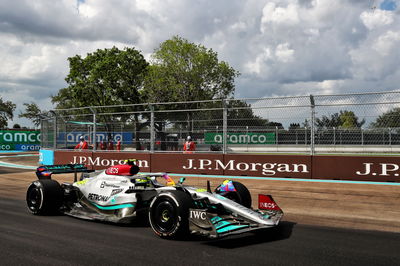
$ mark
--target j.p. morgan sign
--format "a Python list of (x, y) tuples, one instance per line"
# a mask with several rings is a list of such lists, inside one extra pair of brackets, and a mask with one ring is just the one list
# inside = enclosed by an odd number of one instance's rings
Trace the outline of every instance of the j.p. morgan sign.
[(328, 179), (335, 179), (365, 181), (375, 181), (384, 182), (391, 181), (400, 182), (400, 157), (386, 157), (344, 156), (312, 156), (290, 155), (244, 155), (200, 154), (143, 154), (125, 153), (75, 152), (55, 151), (55, 164), (72, 163), (85, 164), (94, 169), (103, 169), (123, 162), (124, 159), (133, 158), (138, 159), (137, 163), (142, 170), (146, 172), (166, 172), (188, 174), (202, 174), (236, 176), (280, 177), (299, 178)]
[(294, 164), (284, 163), (270, 162), (266, 163), (252, 162), (245, 162), (234, 160), (220, 161), (222, 160), (196, 159), (187, 159), (186, 164), (182, 166), (183, 169), (188, 170), (217, 170), (221, 169), (227, 171), (249, 172), (253, 172), (257, 174), (261, 173), (262, 175), (269, 176), (274, 176), (278, 173), (286, 174), (295, 173), (309, 173), (307, 164)]

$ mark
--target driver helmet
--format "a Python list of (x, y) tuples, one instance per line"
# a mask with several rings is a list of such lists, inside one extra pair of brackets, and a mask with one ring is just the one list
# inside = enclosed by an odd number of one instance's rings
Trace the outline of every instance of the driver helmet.
[(84, 137), (82, 136), (81, 135), (79, 139), (81, 140), (79, 141), (84, 141)]
[(191, 140), (191, 136), (187, 136), (187, 141), (190, 141)]

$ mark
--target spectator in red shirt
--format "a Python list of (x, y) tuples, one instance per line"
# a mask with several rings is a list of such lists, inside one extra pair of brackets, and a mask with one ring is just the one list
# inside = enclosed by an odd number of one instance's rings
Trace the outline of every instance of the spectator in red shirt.
[(106, 150), (107, 148), (107, 146), (104, 140), (104, 138), (100, 143), (100, 149), (102, 150)]
[(114, 145), (112, 139), (110, 138), (108, 142), (108, 150), (114, 150)]
[(118, 151), (122, 150), (121, 149), (121, 141), (119, 137), (116, 145), (117, 152)]
[(88, 149), (88, 144), (82, 135), (80, 138), (80, 142), (76, 145), (74, 149), (77, 150), (81, 150)]
[(195, 151), (196, 147), (195, 142), (194, 143), (191, 139), (191, 136), (188, 136), (186, 141), (183, 146), (183, 149), (185, 153), (193, 153), (191, 152)]

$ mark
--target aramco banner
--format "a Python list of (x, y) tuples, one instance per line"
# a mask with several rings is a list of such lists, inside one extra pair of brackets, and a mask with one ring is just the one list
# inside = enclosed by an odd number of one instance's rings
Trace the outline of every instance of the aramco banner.
[[(57, 139), (57, 142), (60, 143), (66, 142), (67, 144), (74, 145), (80, 142), (79, 138), (82, 136), (87, 140), (91, 140), (92, 136), (92, 134), (87, 132), (71, 132), (67, 133), (63, 132), (59, 132)], [(116, 133), (111, 134), (113, 141), (116, 142), (120, 139), (123, 143), (124, 144), (132, 144), (133, 142), (134, 134), (130, 132), (114, 132)], [(108, 141), (108, 139), (109, 133), (105, 132), (96, 132), (96, 141), (99, 142), (104, 141)]]
[[(227, 133), (227, 144), (243, 144), (241, 145), (249, 144), (253, 145), (254, 144), (275, 144), (275, 133), (273, 132), (264, 133), (252, 132), (245, 133)], [(223, 134), (221, 133), (207, 132), (209, 133), (205, 133), (205, 144), (223, 144)]]
[(24, 131), (4, 130), (0, 130), (0, 150), (21, 150), (25, 151), (38, 150), (40, 149), (40, 131)]

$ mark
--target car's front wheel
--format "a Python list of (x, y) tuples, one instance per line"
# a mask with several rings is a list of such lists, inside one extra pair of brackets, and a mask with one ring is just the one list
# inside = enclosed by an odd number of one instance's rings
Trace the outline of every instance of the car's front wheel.
[(63, 198), (63, 189), (57, 181), (50, 179), (42, 179), (33, 182), (28, 188), (26, 196), (26, 200), (29, 211), (33, 214), (38, 215), (43, 215), (55, 213), (59, 210), (62, 204)]
[(240, 204), (247, 208), (251, 208), (252, 204), (252, 200), (251, 195), (249, 191), (246, 186), (241, 183), (236, 181), (232, 181), (232, 183), (235, 189), (235, 191), (230, 191), (226, 192), (222, 191), (219, 190), (219, 186), (216, 190), (216, 193), (220, 194), (227, 198)]
[(150, 206), (149, 213), (149, 218), (150, 224), (154, 232), (161, 237), (171, 239), (178, 238), (185, 235), (189, 233), (189, 210), (191, 202), (191, 197), (183, 191), (167, 191), (169, 192), (164, 192), (157, 196), (152, 202)]

